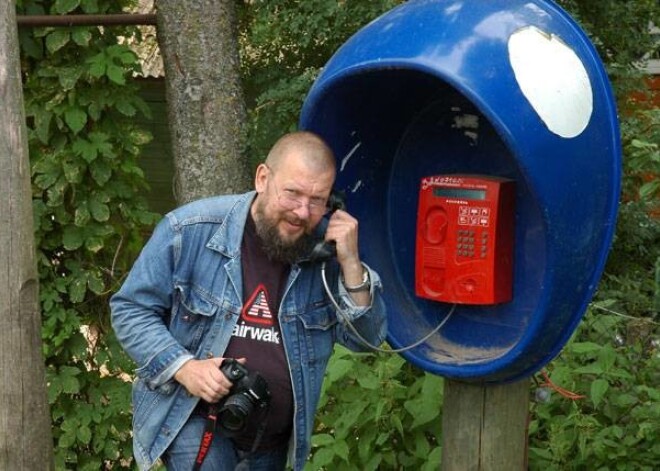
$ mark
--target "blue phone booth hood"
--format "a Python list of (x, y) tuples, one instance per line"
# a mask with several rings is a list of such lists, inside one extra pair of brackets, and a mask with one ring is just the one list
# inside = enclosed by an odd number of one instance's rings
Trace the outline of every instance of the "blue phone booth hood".
[(602, 273), (614, 231), (620, 186), (621, 153), (615, 104), (604, 68), (592, 44), (573, 20), (553, 2), (537, 0), (441, 1), (410, 1), (376, 19), (348, 40), (329, 61), (305, 100), (300, 122), (301, 128), (317, 132), (327, 140), (336, 153), (338, 164), (337, 188), (347, 191), (347, 207), (360, 221), (361, 256), (381, 273), (389, 312), (388, 342), (396, 348), (411, 344), (436, 326), (452, 306), (415, 297), (415, 237), (419, 184), (424, 176), (458, 173), (492, 175), (516, 180), (513, 301), (490, 306), (459, 305), (445, 326), (423, 344), (403, 354), (406, 359), (425, 370), (451, 378), (484, 382), (506, 382), (529, 376), (555, 357), (574, 331), (590, 301)]

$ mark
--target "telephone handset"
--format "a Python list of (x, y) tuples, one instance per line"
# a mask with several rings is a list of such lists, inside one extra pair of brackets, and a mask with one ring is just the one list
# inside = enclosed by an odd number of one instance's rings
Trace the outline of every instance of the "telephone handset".
[(328, 213), (321, 222), (320, 222), (316, 232), (320, 235), (320, 239), (315, 243), (307, 259), (310, 262), (321, 262), (326, 261), (336, 256), (336, 247), (334, 241), (325, 241), (323, 237), (327, 228), (330, 214), (331, 216), (337, 209), (346, 210), (345, 197), (345, 193), (342, 191), (337, 191), (333, 190), (331, 193), (327, 203)]
[(305, 261), (310, 262), (320, 262), (320, 270), (324, 288), (327, 294), (328, 298), (334, 306), (338, 315), (342, 321), (365, 346), (375, 351), (391, 354), (399, 353), (407, 351), (420, 345), (426, 341), (443, 327), (450, 318), (455, 310), (456, 305), (452, 306), (448, 312), (436, 327), (415, 342), (407, 346), (399, 348), (390, 348), (384, 349), (372, 344), (362, 336), (353, 324), (352, 320), (335, 298), (329, 285), (326, 273), (326, 262), (331, 258), (336, 256), (336, 249), (334, 241), (326, 242), (324, 237), (330, 217), (337, 209), (346, 210), (345, 197), (345, 193), (333, 190), (330, 196), (327, 204), (328, 212), (317, 227), (316, 234), (320, 235), (320, 240), (316, 242), (308, 257)]

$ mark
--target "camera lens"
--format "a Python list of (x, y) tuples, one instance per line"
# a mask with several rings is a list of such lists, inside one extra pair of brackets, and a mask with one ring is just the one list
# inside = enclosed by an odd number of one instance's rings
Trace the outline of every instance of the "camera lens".
[(241, 431), (245, 428), (247, 419), (253, 408), (252, 402), (245, 396), (241, 394), (237, 394), (228, 398), (222, 407), (218, 412), (218, 426), (225, 430), (228, 433), (236, 433)]

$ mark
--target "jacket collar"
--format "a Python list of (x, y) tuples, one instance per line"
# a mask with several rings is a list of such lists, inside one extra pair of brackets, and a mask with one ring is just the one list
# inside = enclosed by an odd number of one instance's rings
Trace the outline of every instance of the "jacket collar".
[(208, 242), (206, 246), (211, 249), (217, 251), (230, 258), (236, 258), (240, 255), (241, 245), (245, 224), (253, 201), (256, 195), (254, 190), (239, 196), (227, 213), (220, 227), (211, 238)]

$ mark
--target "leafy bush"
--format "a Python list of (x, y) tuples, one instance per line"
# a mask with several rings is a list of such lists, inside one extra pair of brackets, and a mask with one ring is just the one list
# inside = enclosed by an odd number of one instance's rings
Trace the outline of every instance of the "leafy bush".
[[(113, 30), (96, 26), (20, 29), (25, 102), (32, 172), (33, 198), (45, 354), (57, 469), (97, 470), (109, 467), (128, 467), (131, 454), (131, 435), (130, 384), (123, 372), (133, 369), (112, 335), (109, 323), (108, 298), (142, 243), (142, 231), (155, 222), (141, 195), (146, 183), (137, 162), (141, 146), (150, 140), (148, 133), (134, 126), (130, 120), (138, 113), (149, 113), (146, 105), (137, 95), (137, 89), (130, 81), (131, 74), (139, 67), (136, 57), (127, 46), (119, 44), (117, 34), (130, 35), (131, 30)], [(88, 0), (24, 1), (18, 3), (19, 12), (28, 14), (103, 13), (120, 12), (124, 2)]]
[(356, 470), (413, 469), (422, 471), (437, 469), (440, 461), (440, 417), (443, 389), (443, 378), (429, 374), (422, 374), (398, 355), (381, 357), (369, 354), (357, 355), (341, 347), (337, 347), (328, 369), (324, 384), (324, 393), (320, 404), (316, 430), (312, 440), (313, 456), (306, 469), (313, 470)]
[(603, 313), (604, 303), (598, 303), (591, 308), (572, 340), (549, 368), (552, 381), (566, 388), (588, 394), (586, 399), (572, 401), (555, 394), (548, 400), (535, 403), (531, 408), (529, 463), (531, 470), (656, 470), (660, 464), (660, 348), (657, 335), (657, 326), (644, 319), (629, 319), (619, 315)]

